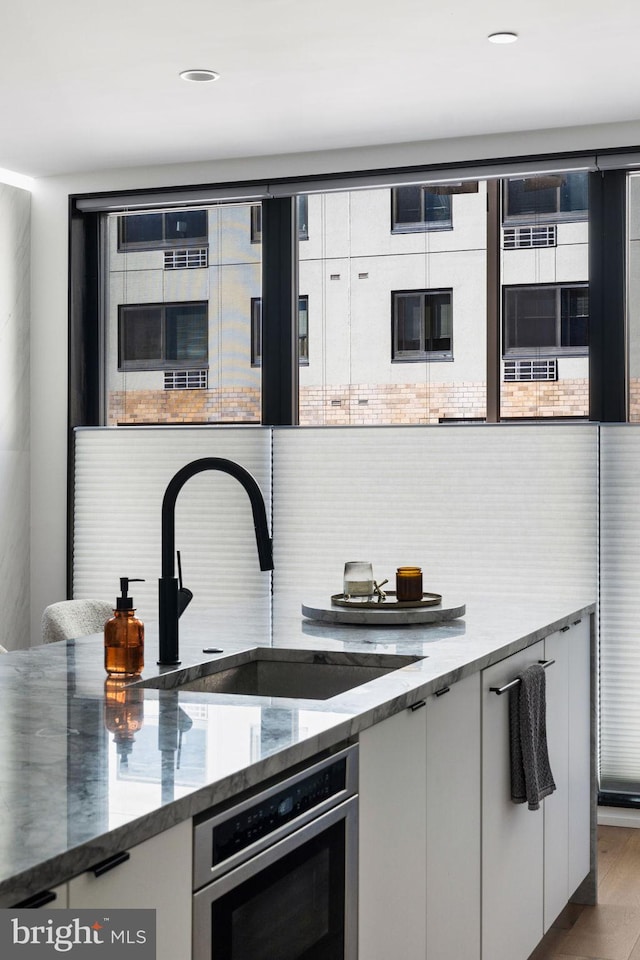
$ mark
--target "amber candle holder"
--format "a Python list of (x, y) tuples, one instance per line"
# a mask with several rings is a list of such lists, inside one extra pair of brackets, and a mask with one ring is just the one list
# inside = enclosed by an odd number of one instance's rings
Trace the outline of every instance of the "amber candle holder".
[(423, 593), (423, 585), (422, 568), (415, 566), (405, 566), (397, 568), (396, 576), (396, 598), (397, 602), (417, 601), (422, 599)]

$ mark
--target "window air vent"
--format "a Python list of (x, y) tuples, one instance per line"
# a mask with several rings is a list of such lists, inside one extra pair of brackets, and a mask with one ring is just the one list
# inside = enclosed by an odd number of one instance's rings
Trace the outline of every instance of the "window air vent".
[(550, 359), (504, 360), (504, 382), (517, 381), (557, 381), (557, 358)]
[(200, 369), (198, 370), (182, 370), (166, 371), (164, 374), (164, 389), (169, 390), (202, 389), (207, 389), (208, 383), (208, 369)]
[(533, 248), (542, 247), (552, 247), (557, 245), (557, 228), (555, 224), (543, 225), (512, 227), (504, 228), (503, 237), (503, 249)]
[(206, 267), (208, 266), (208, 247), (193, 248), (170, 250), (164, 251), (164, 269), (180, 269)]

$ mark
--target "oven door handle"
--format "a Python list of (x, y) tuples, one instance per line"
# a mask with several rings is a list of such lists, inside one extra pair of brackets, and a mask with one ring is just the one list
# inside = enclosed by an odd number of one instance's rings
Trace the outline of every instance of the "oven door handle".
[[(217, 899), (296, 849), (304, 843), (312, 839), (342, 819), (346, 820), (350, 826), (356, 827), (357, 803), (357, 795), (333, 808), (273, 844), (246, 861), (216, 879), (194, 894), (194, 904), (201, 898), (209, 902)], [(356, 830), (349, 830), (346, 835), (356, 836)]]

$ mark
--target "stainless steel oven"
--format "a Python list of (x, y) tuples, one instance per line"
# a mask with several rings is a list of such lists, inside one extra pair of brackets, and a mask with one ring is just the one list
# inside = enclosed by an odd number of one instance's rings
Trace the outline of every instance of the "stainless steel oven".
[(201, 815), (194, 825), (193, 960), (357, 960), (357, 746), (349, 747), (306, 768), (222, 812)]

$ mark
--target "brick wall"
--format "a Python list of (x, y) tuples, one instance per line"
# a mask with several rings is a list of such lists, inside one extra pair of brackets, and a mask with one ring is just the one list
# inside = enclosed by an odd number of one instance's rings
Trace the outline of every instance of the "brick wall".
[(226, 390), (149, 390), (112, 392), (109, 398), (108, 425), (123, 424), (166, 423), (170, 424), (189, 423), (224, 422), (238, 423), (247, 422), (260, 423), (261, 405), (260, 391), (255, 388), (243, 388), (239, 387)]
[[(445, 419), (485, 419), (486, 389), (484, 382), (463, 382), (454, 384), (409, 384), (393, 385), (365, 384), (302, 388), (300, 392), (300, 423), (305, 426), (333, 425), (433, 424)], [(259, 423), (261, 412), (260, 391), (254, 388), (235, 388), (226, 390), (172, 390), (115, 392), (110, 395), (108, 424), (174, 423)], [(585, 378), (573, 380), (502, 383), (501, 388), (501, 413), (503, 417), (588, 417), (588, 382)], [(640, 383), (634, 380), (636, 417), (640, 420)]]
[(640, 379), (630, 378), (629, 381), (629, 422), (640, 422)]

